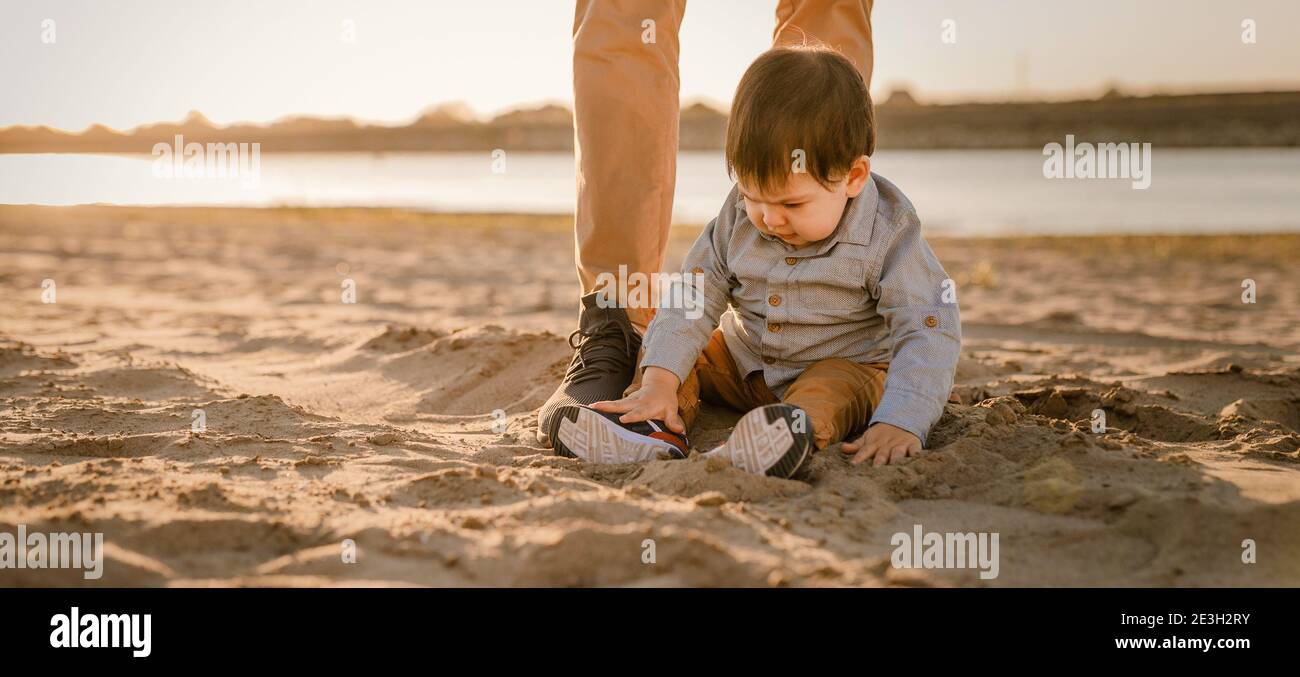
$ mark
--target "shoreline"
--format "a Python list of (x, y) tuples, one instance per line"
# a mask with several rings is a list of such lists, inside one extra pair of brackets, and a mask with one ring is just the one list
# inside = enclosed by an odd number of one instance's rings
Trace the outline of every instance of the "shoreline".
[[(143, 205), (93, 204), (73, 205), (0, 204), (0, 219), (12, 223), (24, 220), (35, 225), (62, 223), (99, 219), (123, 219), (154, 223), (170, 219), (177, 228), (205, 225), (239, 226), (230, 220), (251, 216), (273, 219), (278, 225), (298, 225), (316, 218), (326, 225), (341, 222), (372, 228), (425, 226), (504, 230), (573, 231), (573, 213), (484, 212), (440, 211), (402, 207), (335, 206)], [(980, 242), (1015, 241), (1038, 244), (1067, 243), (1076, 240), (1104, 240), (1116, 243), (1148, 243), (1153, 246), (1182, 239), (1220, 243), (1240, 238), (1252, 245), (1281, 245), (1289, 251), (1291, 241), (1300, 237), (1300, 224), (1278, 228), (1237, 232), (1102, 233), (1090, 234), (1039, 233), (978, 234), (974, 235), (926, 234), (927, 240)], [(672, 230), (674, 238), (686, 233), (698, 234), (704, 223), (673, 223)]]

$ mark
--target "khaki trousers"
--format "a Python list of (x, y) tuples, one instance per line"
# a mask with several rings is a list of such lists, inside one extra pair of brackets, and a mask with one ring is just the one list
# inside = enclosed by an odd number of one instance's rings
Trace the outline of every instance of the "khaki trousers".
[[(573, 32), (574, 52), (575, 146), (577, 166), (576, 251), (578, 271), (584, 294), (594, 290), (597, 277), (605, 272), (617, 276), (620, 264), (626, 265), (628, 273), (654, 274), (662, 269), (671, 221), (678, 144), (679, 88), (679, 32), (686, 0), (577, 0)], [(870, 85), (873, 61), (870, 15), (873, 0), (778, 0), (773, 45), (821, 43), (837, 49), (857, 65), (866, 83)], [(653, 308), (627, 308), (631, 322), (643, 332), (653, 315)], [(654, 20), (654, 43), (643, 42), (647, 19)]]
[[(802, 408), (807, 414), (814, 436), (815, 447), (819, 450), (846, 439), (864, 429), (883, 394), (889, 363), (858, 364), (838, 357), (816, 362), (801, 374), (787, 389), (783, 398), (778, 400), (767, 385), (760, 370), (742, 378), (720, 330), (716, 330), (686, 380), (678, 389), (679, 414), (689, 433), (703, 401), (745, 412), (764, 405), (782, 402)], [(626, 394), (639, 390), (641, 378), (640, 370)]]

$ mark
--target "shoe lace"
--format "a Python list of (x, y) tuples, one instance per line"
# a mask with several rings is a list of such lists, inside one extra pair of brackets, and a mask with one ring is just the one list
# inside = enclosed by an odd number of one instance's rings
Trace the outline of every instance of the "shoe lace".
[[(568, 338), (568, 343), (576, 352), (567, 376), (571, 382), (579, 382), (598, 377), (602, 373), (621, 373), (626, 367), (627, 358), (636, 359), (638, 337), (625, 323), (612, 320), (608, 320), (586, 331), (580, 328), (571, 333)], [(622, 346), (620, 351), (617, 341), (618, 336), (622, 338)]]

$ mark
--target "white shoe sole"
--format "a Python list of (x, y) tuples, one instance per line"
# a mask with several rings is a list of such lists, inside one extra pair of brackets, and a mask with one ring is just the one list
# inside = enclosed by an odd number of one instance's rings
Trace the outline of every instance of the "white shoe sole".
[(667, 442), (635, 433), (588, 409), (580, 408), (574, 421), (565, 417), (560, 421), (557, 438), (569, 451), (579, 458), (592, 463), (613, 464), (643, 462), (657, 459), (662, 455), (674, 456), (681, 454), (674, 446)]
[(706, 452), (705, 456), (720, 456), (728, 459), (733, 466), (755, 475), (765, 475), (779, 464), (788, 465), (793, 464), (787, 476), (803, 464), (811, 448), (807, 443), (796, 449), (795, 436), (784, 417), (768, 423), (766, 406), (752, 411), (741, 418), (725, 444), (719, 448)]

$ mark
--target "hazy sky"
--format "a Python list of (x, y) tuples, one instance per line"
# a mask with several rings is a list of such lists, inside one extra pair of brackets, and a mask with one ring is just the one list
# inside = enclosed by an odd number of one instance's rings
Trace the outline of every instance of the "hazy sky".
[[(300, 113), (400, 122), (435, 103), (460, 100), (484, 114), (542, 101), (571, 101), (571, 34), (574, 0), (213, 0), (0, 0), (0, 124), (42, 124), (77, 130), (97, 121), (119, 129), (157, 120), (174, 120), (197, 108), (217, 122), (265, 121)], [(904, 82), (923, 100), (1000, 99), (1027, 95), (1054, 97), (1096, 94), (1112, 80), (1130, 91), (1214, 91), (1271, 88), (1300, 89), (1300, 0), (878, 0), (874, 15), (876, 70), (872, 89), (877, 98)], [(768, 0), (689, 0), (682, 32), (682, 98), (726, 104), (744, 67), (771, 42), (775, 2)], [(1241, 23), (1248, 17), (1257, 23), (1257, 44), (1243, 44)], [(943, 20), (955, 21), (957, 44), (940, 42)], [(54, 20), (54, 44), (42, 43), (43, 20)], [(356, 27), (353, 44), (341, 39), (345, 19)]]

